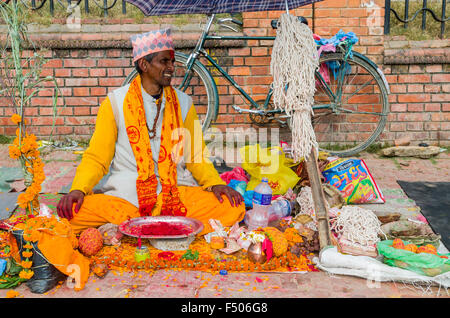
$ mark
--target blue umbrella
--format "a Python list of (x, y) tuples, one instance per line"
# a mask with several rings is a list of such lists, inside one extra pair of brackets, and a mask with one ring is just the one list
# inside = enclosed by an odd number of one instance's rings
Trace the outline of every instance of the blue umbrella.
[(124, 0), (136, 6), (147, 16), (153, 16), (179, 14), (205, 14), (228, 13), (253, 12), (258, 11), (268, 11), (289, 10), (324, 0)]

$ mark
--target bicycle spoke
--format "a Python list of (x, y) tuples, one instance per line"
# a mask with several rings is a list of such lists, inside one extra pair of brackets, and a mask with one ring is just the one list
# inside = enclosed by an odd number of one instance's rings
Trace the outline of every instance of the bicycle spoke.
[(381, 112), (369, 112), (359, 111), (355, 111), (347, 109), (341, 107), (339, 110), (347, 113), (358, 114), (363, 114), (374, 115), (385, 116), (388, 115)]
[(351, 95), (346, 98), (346, 100), (344, 100), (343, 104), (346, 104), (350, 98), (357, 94), (359, 92), (366, 87), (375, 80), (372, 77), (372, 79), (368, 81), (362, 86)]
[(314, 113), (312, 121), (317, 140), (321, 149), (336, 155), (343, 156), (352, 155), (365, 148), (380, 134), (385, 124), (388, 111), (387, 91), (383, 81), (375, 69), (364, 60), (355, 55), (345, 61), (341, 52), (326, 54), (321, 57), (320, 77), (315, 77), (318, 79), (323, 78), (323, 82), (318, 80), (313, 109)]
[(355, 69), (356, 69), (350, 82), (344, 83), (346, 87), (347, 86), (351, 86), (351, 85), (356, 77), (358, 73), (358, 68), (356, 65)]

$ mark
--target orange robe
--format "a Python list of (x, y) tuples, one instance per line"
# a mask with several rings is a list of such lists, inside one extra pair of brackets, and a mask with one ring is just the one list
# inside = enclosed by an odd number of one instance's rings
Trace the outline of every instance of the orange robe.
[[(138, 208), (127, 201), (118, 197), (102, 194), (93, 194), (85, 197), (82, 207), (76, 214), (74, 211), (74, 218), (69, 221), (75, 233), (78, 233), (89, 227), (98, 227), (106, 223), (120, 224), (130, 218), (140, 217)], [(245, 214), (245, 208), (242, 203), (240, 207), (232, 207), (228, 199), (224, 197), (223, 203), (220, 203), (212, 192), (203, 191), (200, 187), (192, 187), (180, 186), (179, 189), (181, 201), (185, 204), (188, 212), (186, 216), (200, 220), (204, 224), (204, 228), (200, 235), (203, 235), (213, 231), (208, 222), (209, 219), (219, 219), (224, 226), (231, 226), (236, 222), (242, 220)], [(161, 208), (161, 203), (162, 197), (159, 195), (157, 205), (154, 211), (155, 215), (158, 215)]]
[[(124, 199), (109, 195), (99, 194), (92, 194), (92, 189), (108, 171), (111, 162), (114, 157), (118, 131), (110, 100), (107, 97), (101, 105), (97, 116), (96, 127), (88, 148), (85, 152), (74, 179), (71, 190), (80, 190), (86, 194), (83, 205), (78, 213), (74, 213), (74, 217), (70, 222), (76, 233), (88, 227), (97, 227), (106, 223), (119, 224), (127, 219), (140, 216), (137, 207)], [(204, 225), (203, 235), (212, 231), (208, 221), (212, 219), (217, 219), (225, 226), (230, 226), (243, 219), (245, 212), (245, 207), (244, 203), (237, 207), (233, 207), (225, 196), (221, 204), (213, 193), (208, 190), (212, 185), (225, 184), (211, 162), (204, 160), (208, 151), (202, 137), (200, 151), (193, 147), (198, 140), (198, 133), (201, 129), (195, 108), (192, 104), (182, 125), (190, 132), (190, 142), (191, 148), (185, 148), (185, 156), (191, 157), (186, 162), (186, 166), (199, 185), (198, 187), (178, 186), (181, 200), (187, 208), (187, 216), (200, 220)], [(161, 210), (162, 192), (157, 197), (157, 203), (151, 215), (159, 215)]]

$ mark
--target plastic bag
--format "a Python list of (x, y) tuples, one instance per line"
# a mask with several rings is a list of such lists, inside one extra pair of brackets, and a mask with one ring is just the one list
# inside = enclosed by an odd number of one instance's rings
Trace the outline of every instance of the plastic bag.
[(253, 201), (252, 203), (254, 191), (252, 190), (248, 190), (246, 191), (245, 191), (244, 195), (243, 195), (246, 208), (252, 208), (253, 206)]
[(3, 259), (0, 258), (0, 275), (1, 277), (6, 269), (7, 261)]
[[(417, 254), (413, 252), (392, 247), (393, 240), (385, 240), (377, 243), (378, 252), (384, 256), (384, 263), (390, 266), (406, 269), (422, 275), (431, 276), (435, 276), (450, 271), (450, 259), (441, 258), (440, 256), (445, 256), (450, 257), (450, 254), (440, 254), (436, 255), (428, 253), (421, 253)], [(409, 242), (403, 241), (405, 245), (412, 244)]]
[(286, 157), (281, 147), (261, 148), (259, 144), (250, 145), (240, 148), (240, 154), (243, 161), (242, 167), (251, 177), (247, 185), (247, 190), (253, 190), (261, 181), (263, 177), (268, 178), (269, 184), (271, 186), (273, 195), (282, 195), (290, 188), (294, 187), (300, 179), (294, 171), (289, 167), (291, 167), (297, 164), (291, 159)]
[(233, 179), (232, 178), (228, 184), (228, 186), (232, 188), (238, 192), (242, 195), (244, 196), (245, 191), (246, 193), (247, 184), (245, 181), (241, 181)]
[(380, 203), (384, 203), (385, 201), (383, 194), (377, 185), (364, 161), (359, 159), (339, 159), (330, 161), (322, 172), (326, 182), (327, 183), (337, 188), (342, 194), (347, 204)]
[[(26, 282), (27, 287), (29, 287), (32, 293), (42, 294), (50, 290), (56, 286), (60, 281), (64, 281), (67, 276), (62, 273), (46, 260), (39, 249), (36, 242), (31, 244), (33, 245), (32, 265), (32, 269), (34, 273), (33, 277)], [(12, 233), (16, 239), (19, 251), (23, 251), (23, 245), (27, 244), (23, 238), (23, 230), (18, 231), (12, 231)], [(25, 259), (20, 252), (20, 256), (22, 260)]]
[(235, 180), (248, 182), (249, 180), (244, 170), (240, 167), (234, 167), (233, 170), (225, 172), (221, 174), (220, 175), (221, 179), (227, 183), (227, 184), (232, 180), (234, 179)]

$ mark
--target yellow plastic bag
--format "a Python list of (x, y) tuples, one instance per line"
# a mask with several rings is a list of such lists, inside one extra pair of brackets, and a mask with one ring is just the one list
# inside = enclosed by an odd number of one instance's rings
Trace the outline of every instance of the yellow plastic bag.
[(251, 177), (247, 185), (247, 190), (253, 190), (261, 181), (263, 177), (268, 178), (269, 184), (271, 186), (273, 195), (282, 195), (286, 193), (289, 188), (293, 188), (298, 182), (300, 179), (294, 171), (289, 167), (291, 167), (297, 164), (291, 159), (286, 157), (281, 147), (261, 148), (259, 144), (243, 146), (239, 151), (242, 159), (242, 168), (248, 172)]

